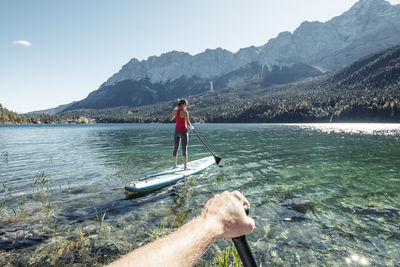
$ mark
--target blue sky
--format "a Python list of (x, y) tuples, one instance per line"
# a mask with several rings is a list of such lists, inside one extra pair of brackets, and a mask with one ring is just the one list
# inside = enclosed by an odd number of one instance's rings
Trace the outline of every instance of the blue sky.
[[(64, 0), (1, 0), (0, 5), (0, 103), (7, 108), (20, 113), (54, 107), (84, 98), (98, 87), (132, 58), (143, 59), (173, 50), (188, 52), (193, 55), (202, 52), (206, 49), (221, 47), (234, 52), (243, 47), (262, 45), (282, 31), (293, 31), (303, 21), (325, 21), (346, 11), (357, 1), (353, 0), (282, 0), (278, 1), (256, 0), (210, 0), (194, 1), (190, 0), (146, 1), (122, 0)], [(400, 0), (390, 0), (391, 4), (399, 4)]]

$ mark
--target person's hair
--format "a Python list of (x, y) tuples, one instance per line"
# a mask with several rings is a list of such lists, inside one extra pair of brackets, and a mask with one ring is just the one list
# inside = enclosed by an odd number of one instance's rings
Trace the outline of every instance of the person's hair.
[(187, 100), (182, 98), (183, 99), (177, 99), (177, 102), (178, 106), (185, 105), (185, 104), (188, 105), (188, 101)]

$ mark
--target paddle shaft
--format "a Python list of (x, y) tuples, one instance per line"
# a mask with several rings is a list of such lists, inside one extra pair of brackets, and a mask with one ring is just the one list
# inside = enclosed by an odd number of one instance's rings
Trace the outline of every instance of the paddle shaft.
[(257, 266), (251, 251), (244, 235), (237, 238), (234, 238), (232, 239), (240, 257), (244, 266), (245, 267), (257, 267)]
[(205, 142), (193, 128), (192, 130), (200, 140), (206, 147), (215, 158), (216, 156)]
[[(241, 236), (236, 238), (232, 238), (232, 239), (240, 257), (244, 266), (245, 267), (257, 267), (257, 265), (255, 261), (250, 248), (246, 240), (246, 238), (244, 234), (243, 236)], [(249, 209), (246, 205), (244, 208), (247, 215), (248, 215), (249, 211)]]

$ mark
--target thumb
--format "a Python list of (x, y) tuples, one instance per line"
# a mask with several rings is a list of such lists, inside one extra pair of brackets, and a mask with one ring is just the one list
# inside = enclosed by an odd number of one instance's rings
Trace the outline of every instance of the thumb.
[(246, 223), (248, 227), (248, 231), (249, 231), (247, 234), (252, 232), (255, 228), (255, 222), (253, 218), (249, 217), (246, 218)]

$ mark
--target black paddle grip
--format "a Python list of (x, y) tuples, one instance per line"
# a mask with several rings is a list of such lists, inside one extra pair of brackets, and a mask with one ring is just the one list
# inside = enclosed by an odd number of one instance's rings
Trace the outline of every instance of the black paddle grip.
[[(247, 243), (245, 235), (239, 237), (233, 238), (232, 239), (240, 257), (244, 266), (245, 267), (257, 267), (257, 266), (250, 248)], [(245, 206), (244, 207), (245, 211), (248, 216), (249, 213), (249, 207)]]

